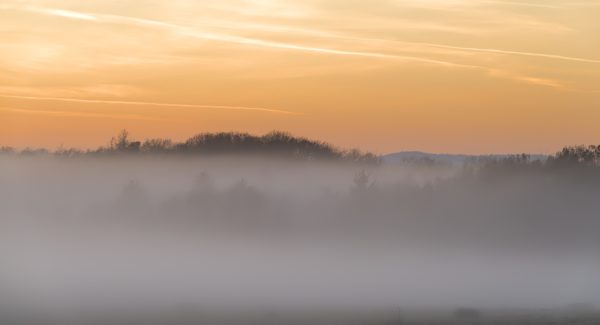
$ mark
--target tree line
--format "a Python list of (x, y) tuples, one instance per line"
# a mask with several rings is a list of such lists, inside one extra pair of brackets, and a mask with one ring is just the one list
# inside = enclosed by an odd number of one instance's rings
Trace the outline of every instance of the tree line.
[[(13, 154), (25, 156), (38, 155), (52, 155), (64, 157), (77, 156), (105, 156), (147, 154), (158, 154), (201, 155), (207, 156), (214, 155), (245, 155), (268, 156), (309, 160), (337, 160), (366, 163), (379, 163), (381, 159), (377, 155), (355, 149), (343, 150), (325, 142), (291, 135), (290, 133), (279, 131), (273, 131), (261, 136), (240, 132), (233, 132), (199, 133), (182, 142), (177, 142), (164, 138), (149, 138), (142, 141), (132, 139), (128, 130), (121, 130), (117, 136), (112, 137), (108, 145), (89, 150), (69, 149), (62, 148), (52, 151), (45, 149), (34, 149), (28, 148), (20, 150), (10, 147), (0, 146), (0, 155)], [(585, 167), (600, 167), (600, 145), (577, 145), (565, 147), (545, 160), (533, 159), (527, 154), (514, 155), (502, 158), (480, 158), (469, 161), (470, 164), (483, 165), (488, 169), (529, 169), (541, 167), (550, 167), (554, 168), (574, 166)], [(433, 166), (437, 163), (430, 158), (424, 158), (409, 162), (412, 164)]]
[(379, 157), (369, 152), (362, 152), (356, 149), (344, 150), (325, 142), (291, 135), (290, 133), (279, 131), (273, 131), (261, 136), (240, 132), (229, 132), (201, 133), (181, 142), (175, 142), (170, 139), (160, 138), (151, 138), (140, 141), (131, 138), (130, 133), (126, 130), (122, 130), (117, 136), (112, 137), (108, 145), (90, 150), (68, 149), (60, 148), (54, 151), (49, 151), (45, 149), (29, 149), (18, 150), (8, 147), (0, 147), (0, 154), (38, 155), (49, 154), (60, 156), (104, 156), (150, 154), (156, 154), (201, 155), (205, 156), (216, 155), (245, 155), (268, 156), (306, 160), (336, 160), (366, 163), (375, 163), (379, 162)]

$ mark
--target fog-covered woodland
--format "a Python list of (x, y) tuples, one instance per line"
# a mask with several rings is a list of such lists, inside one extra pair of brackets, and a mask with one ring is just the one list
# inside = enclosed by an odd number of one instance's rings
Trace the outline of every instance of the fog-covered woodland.
[[(561, 310), (567, 306), (597, 306), (600, 302), (600, 214), (597, 209), (600, 195), (600, 147), (568, 147), (542, 161), (519, 154), (500, 159), (475, 158), (457, 166), (429, 159), (388, 162), (375, 155), (342, 150), (323, 143), (274, 132), (261, 137), (242, 134), (202, 134), (179, 144), (166, 140), (133, 141), (126, 132), (113, 139), (107, 147), (85, 152), (65, 149), (53, 151), (3, 149), (0, 159), (0, 253), (3, 257), (0, 273), (0, 312), (11, 314), (69, 316), (156, 310), (288, 310), (387, 310), (433, 308), (453, 310), (464, 306), (484, 310)], [(479, 312), (459, 314), (451, 317), (479, 318)]]

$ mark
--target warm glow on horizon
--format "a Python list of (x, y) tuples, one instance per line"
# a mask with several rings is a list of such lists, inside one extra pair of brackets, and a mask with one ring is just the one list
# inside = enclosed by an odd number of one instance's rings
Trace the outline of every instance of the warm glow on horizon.
[(180, 140), (201, 132), (238, 131), (262, 134), (274, 129), (378, 153), (411, 150), (457, 153), (551, 153), (568, 144), (600, 144), (600, 0), (561, 1), (557, 0), (502, 1), (480, 0), (381, 0), (371, 1), (313, 0), (129, 1), (5, 0), (0, 5), (0, 146), (56, 148), (60, 146), (88, 148), (106, 144), (120, 129), (128, 129), (134, 138), (165, 137)]

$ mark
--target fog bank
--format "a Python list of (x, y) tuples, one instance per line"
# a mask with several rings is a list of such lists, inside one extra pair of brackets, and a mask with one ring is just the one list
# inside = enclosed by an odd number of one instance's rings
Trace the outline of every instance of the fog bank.
[(9, 308), (71, 313), (79, 311), (128, 310), (181, 306), (240, 309), (281, 308), (349, 308), (416, 307), (453, 308), (467, 306), (482, 308), (554, 308), (576, 303), (600, 304), (600, 243), (597, 204), (600, 186), (595, 168), (582, 175), (570, 169), (550, 169), (528, 165), (476, 163), (465, 166), (420, 163), (372, 164), (283, 160), (241, 156), (189, 157), (95, 157), (61, 158), (49, 156), (0, 156), (0, 252), (3, 256), (0, 277), (0, 301)]

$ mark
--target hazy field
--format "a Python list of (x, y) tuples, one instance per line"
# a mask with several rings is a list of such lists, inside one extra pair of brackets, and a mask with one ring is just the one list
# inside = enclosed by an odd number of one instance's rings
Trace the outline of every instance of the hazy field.
[[(481, 163), (466, 167), (427, 163), (375, 164), (281, 160), (228, 156), (218, 158), (133, 156), (64, 158), (49, 156), (4, 156), (0, 157), (0, 255), (0, 302), (6, 318), (26, 314), (28, 318), (77, 322), (89, 318), (138, 321), (220, 323), (284, 322), (343, 324), (389, 323), (457, 323), (483, 320), (500, 323), (556, 324), (593, 318), (592, 306), (600, 304), (600, 244), (597, 199), (600, 189), (596, 176), (579, 179), (570, 172), (512, 169), (506, 166), (486, 167)], [(480, 315), (452, 315), (460, 307), (478, 308)]]

